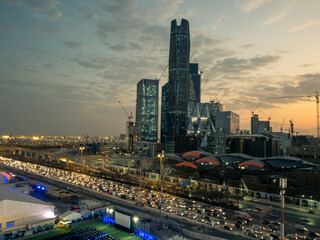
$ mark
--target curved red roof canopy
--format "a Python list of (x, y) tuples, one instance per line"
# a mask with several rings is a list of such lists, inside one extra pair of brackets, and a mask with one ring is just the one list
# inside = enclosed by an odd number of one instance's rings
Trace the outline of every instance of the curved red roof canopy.
[(207, 158), (201, 158), (203, 159), (199, 159), (196, 161), (197, 163), (202, 162), (211, 162), (217, 165), (220, 165), (220, 162), (219, 161)]
[(191, 156), (192, 157), (199, 158), (201, 155), (201, 153), (197, 152), (186, 152), (188, 153), (184, 153), (182, 156), (183, 158)]
[(264, 166), (264, 164), (252, 161), (247, 161), (249, 162), (243, 162), (238, 164), (239, 167), (244, 166), (251, 166), (249, 165), (258, 167), (263, 168)]
[(176, 164), (177, 167), (184, 166), (191, 167), (195, 169), (199, 168), (194, 164), (189, 162), (183, 162)]

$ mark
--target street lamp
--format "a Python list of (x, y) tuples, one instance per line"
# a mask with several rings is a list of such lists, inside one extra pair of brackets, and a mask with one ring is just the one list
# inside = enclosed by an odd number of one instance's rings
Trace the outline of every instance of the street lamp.
[(160, 200), (160, 224), (162, 230), (162, 211), (163, 195), (163, 167), (162, 160), (164, 156), (164, 152), (163, 150), (161, 154), (158, 154), (158, 156), (160, 159), (160, 175), (161, 185)]
[(137, 223), (139, 220), (140, 219), (136, 216), (134, 217), (133, 218), (133, 219), (135, 227), (134, 232), (135, 230), (135, 235), (136, 237), (138, 233), (137, 232), (138, 228), (137, 227)]
[(284, 215), (285, 199), (285, 190), (287, 187), (287, 179), (285, 178), (280, 178), (279, 181), (280, 188), (281, 204), (281, 240), (284, 240)]
[(82, 164), (83, 168), (85, 168), (85, 162), (82, 156), (83, 156), (83, 150), (86, 148), (84, 146), (80, 146), (79, 148), (81, 152), (81, 156)]
[(11, 137), (7, 135), (6, 135), (4, 135), (3, 137), (5, 140), (7, 144), (8, 137), (9, 138)]
[(38, 136), (33, 136), (34, 143), (34, 147), (36, 150), (36, 141), (40, 139), (39, 138)]

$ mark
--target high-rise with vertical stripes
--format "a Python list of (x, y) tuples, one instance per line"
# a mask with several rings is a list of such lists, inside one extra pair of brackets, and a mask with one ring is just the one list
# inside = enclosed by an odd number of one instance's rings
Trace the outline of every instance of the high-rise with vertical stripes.
[(137, 91), (136, 114), (136, 121), (138, 128), (138, 136), (139, 140), (153, 142), (157, 142), (158, 138), (158, 119), (159, 85), (159, 80), (143, 79), (137, 83)]

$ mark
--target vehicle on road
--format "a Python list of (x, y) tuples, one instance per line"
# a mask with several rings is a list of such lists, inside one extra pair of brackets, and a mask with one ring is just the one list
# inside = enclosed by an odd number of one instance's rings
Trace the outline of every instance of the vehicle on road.
[(309, 231), (310, 236), (316, 237), (320, 237), (320, 233), (312, 231)]
[(239, 222), (238, 221), (235, 225), (236, 227), (242, 230), (245, 229), (245, 226)]
[(263, 230), (270, 232), (274, 232), (273, 231), (270, 227), (266, 226), (263, 226)]
[(251, 215), (245, 212), (240, 211), (236, 211), (235, 213), (235, 217), (238, 218), (247, 220), (251, 222), (253, 220), (251, 216)]
[(234, 230), (233, 229), (233, 227), (229, 225), (224, 225), (224, 229), (226, 229), (230, 231)]
[(268, 235), (263, 235), (262, 237), (261, 235), (261, 240), (273, 240), (273, 237)]
[(296, 224), (294, 227), (299, 230), (302, 231), (308, 231), (308, 228), (305, 227), (301, 225)]
[(296, 240), (297, 238), (298, 237), (294, 234), (287, 234), (287, 238), (291, 240)]
[(252, 231), (248, 231), (247, 234), (248, 236), (256, 238), (258, 237), (257, 234), (256, 234)]

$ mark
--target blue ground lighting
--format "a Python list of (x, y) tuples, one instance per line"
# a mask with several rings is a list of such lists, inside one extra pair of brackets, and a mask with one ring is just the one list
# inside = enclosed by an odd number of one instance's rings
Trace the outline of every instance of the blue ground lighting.
[(154, 236), (140, 230), (137, 230), (136, 235), (144, 239), (149, 240), (156, 240), (158, 239)]
[(36, 186), (36, 190), (41, 191), (45, 191), (46, 189), (44, 186), (38, 185)]
[(109, 218), (111, 217), (104, 216), (103, 218), (103, 222), (108, 224), (113, 225), (115, 224), (115, 219)]

